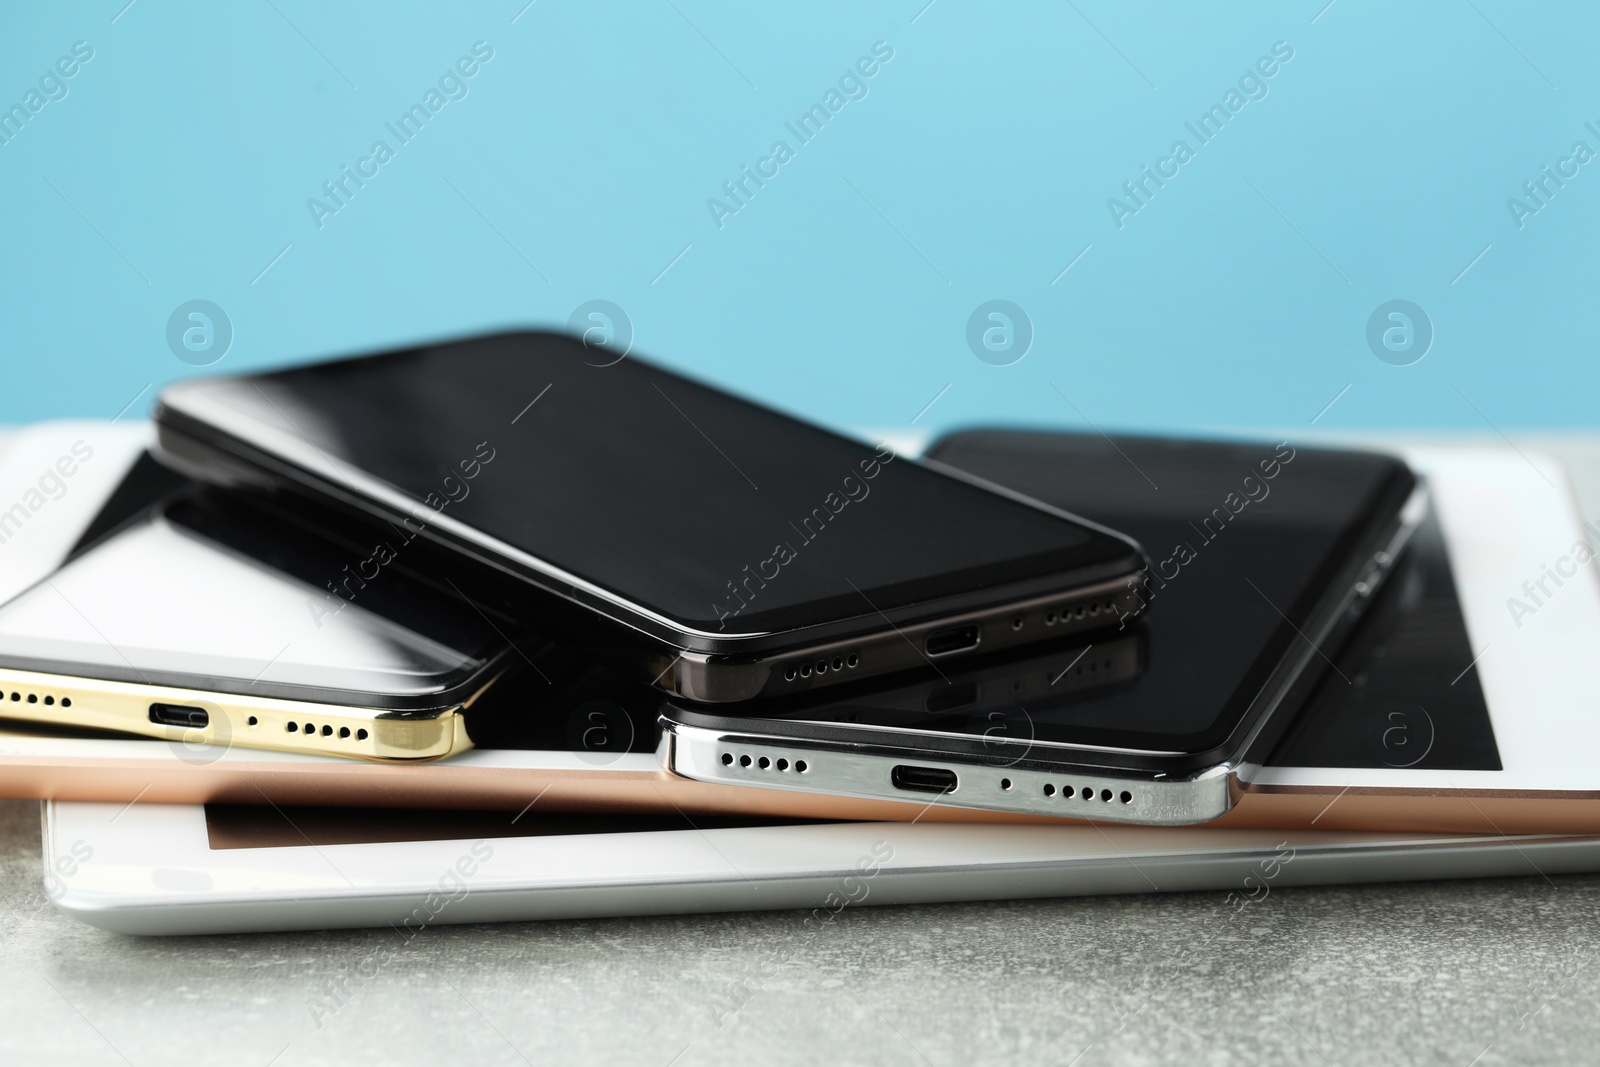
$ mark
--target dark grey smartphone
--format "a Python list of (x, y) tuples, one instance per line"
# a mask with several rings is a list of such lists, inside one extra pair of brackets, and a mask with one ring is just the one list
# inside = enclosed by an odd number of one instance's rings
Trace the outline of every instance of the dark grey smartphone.
[(1036, 641), (1068, 629), (1091, 629), (1139, 610), (1136, 582), (1146, 563), (1138, 544), (1124, 535), (956, 471), (851, 440), (649, 364), (555, 334), (526, 332), (493, 335), (249, 376), (192, 380), (165, 389), (157, 407), (161, 457), (199, 479), (290, 489), (385, 520), (403, 552), (414, 537), (441, 544), (533, 592), (523, 621), (585, 644), (627, 649), (636, 673), (689, 700), (722, 701), (802, 691)]
[(1057, 648), (981, 669), (943, 670), (909, 688), (882, 688), (722, 711), (670, 701), (663, 714), (662, 756), (669, 770), (700, 780), (881, 798), (915, 795), (966, 807), (1162, 824), (1201, 823), (1227, 812), (1239, 787), (1240, 765), (1263, 759), (1320, 680), (1427, 512), (1425, 493), (1404, 463), (1385, 455), (1269, 444), (974, 430), (944, 438), (928, 451), (936, 460), (1128, 531), (1149, 546), (1155, 563), (1137, 593), (1157, 607), (1124, 630), (1066, 640)]

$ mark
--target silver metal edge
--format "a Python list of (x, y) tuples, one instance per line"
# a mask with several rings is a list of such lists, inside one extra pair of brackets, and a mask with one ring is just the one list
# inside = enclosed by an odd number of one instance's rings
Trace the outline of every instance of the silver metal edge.
[[(876, 754), (839, 742), (772, 739), (689, 726), (663, 719), (658, 755), (667, 771), (702, 782), (985, 810), (1034, 815), (1148, 825), (1191, 825), (1210, 821), (1230, 811), (1240, 787), (1232, 764), (1221, 764), (1187, 778), (1152, 781), (1148, 776), (1122, 777), (1110, 772), (1085, 773), (1080, 769), (1045, 770), (955, 759), (948, 756)], [(959, 782), (951, 793), (933, 794), (897, 788), (890, 779), (894, 767), (905, 765), (951, 770)], [(1029, 764), (1041, 763), (1037, 749), (1029, 753)]]

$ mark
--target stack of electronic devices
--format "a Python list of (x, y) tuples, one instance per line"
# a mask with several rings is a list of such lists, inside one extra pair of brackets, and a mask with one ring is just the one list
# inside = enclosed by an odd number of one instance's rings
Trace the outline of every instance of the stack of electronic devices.
[(1210, 440), (973, 428), (916, 449), (904, 436), (865, 442), (821, 429), (626, 354), (554, 333), (505, 333), (259, 374), (186, 380), (160, 393), (153, 424), (54, 423), (16, 431), (1, 447), (0, 654), (0, 795), (45, 799), (45, 892), (62, 910), (112, 930), (177, 933), (790, 907), (827, 919), (849, 905), (1214, 887), (1238, 908), (1285, 884), (1600, 870), (1600, 777), (1586, 756), (1600, 744), (1600, 594), (1585, 533), (1558, 463), (1512, 450), (1365, 451), (1286, 440)]

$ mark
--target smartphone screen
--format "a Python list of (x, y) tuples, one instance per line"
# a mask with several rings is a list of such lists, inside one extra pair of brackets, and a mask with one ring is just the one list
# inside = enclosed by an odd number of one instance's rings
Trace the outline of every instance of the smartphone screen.
[[(931, 457), (1128, 532), (1145, 544), (1154, 561), (1147, 590), (1151, 608), (1134, 626), (986, 666), (944, 671), (916, 687), (865, 689), (835, 700), (772, 708), (765, 717), (875, 729), (932, 732), (977, 743), (979, 755), (1009, 752), (1008, 742), (1089, 746), (1149, 753), (1203, 753), (1227, 740), (1301, 632), (1331, 577), (1343, 568), (1361, 532), (1412, 483), (1399, 461), (1381, 455), (1267, 444), (1243, 444), (1047, 433), (975, 432), (946, 438), (928, 450)], [(1355, 684), (1330, 666), (1339, 649), (1324, 649), (1307, 670), (1334, 674), (1329, 690)]]
[(520, 332), (248, 377), (185, 382), (163, 394), (163, 429), (207, 429), (227, 447), (228, 438), (370, 501), (376, 492), (398, 492), (417, 515), (443, 514), (488, 537), (523, 569), (602, 590), (650, 614), (708, 634), (766, 634), (866, 617), (881, 628), (881, 614), (957, 597), (1001, 596), (1022, 586), (1048, 593), (1070, 583), (1116, 579), (1138, 568), (1137, 548), (1122, 539), (925, 467), (887, 447), (861, 444), (650, 365), (557, 335)]
[(0, 664), (9, 668), (119, 681), (397, 709), (440, 707), (468, 695), (506, 661), (511, 646), (496, 624), (461, 598), (373, 565), (372, 555), (323, 540), (261, 508), (204, 493), (190, 493), (139, 513), (70, 558), (57, 572), (0, 606)]
[(1459, 601), (1442, 530), (1436, 515), (1430, 515), (1413, 537), (1410, 548), (1351, 640), (1332, 659), (1338, 671), (1328, 671), (1266, 763), (1278, 767), (1407, 768), (1442, 770), (1502, 770), (1502, 766), (1488, 705), (1476, 670), (1465, 669), (1482, 650), (1473, 648)]

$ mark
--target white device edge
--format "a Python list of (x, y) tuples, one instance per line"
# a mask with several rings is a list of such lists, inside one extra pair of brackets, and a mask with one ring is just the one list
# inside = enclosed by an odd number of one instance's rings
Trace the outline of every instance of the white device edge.
[(96, 927), (125, 934), (160, 935), (393, 926), (406, 938), (432, 924), (808, 908), (807, 927), (851, 906), (1205, 890), (1225, 891), (1216, 913), (1226, 918), (1284, 886), (1600, 871), (1600, 837), (1520, 837), (1127, 827), (962, 826), (945, 824), (845, 823), (577, 835), (230, 849), (210, 848), (204, 809), (197, 805), (125, 805), (48, 801), (43, 804), (43, 853), (47, 895), (59, 911)]

